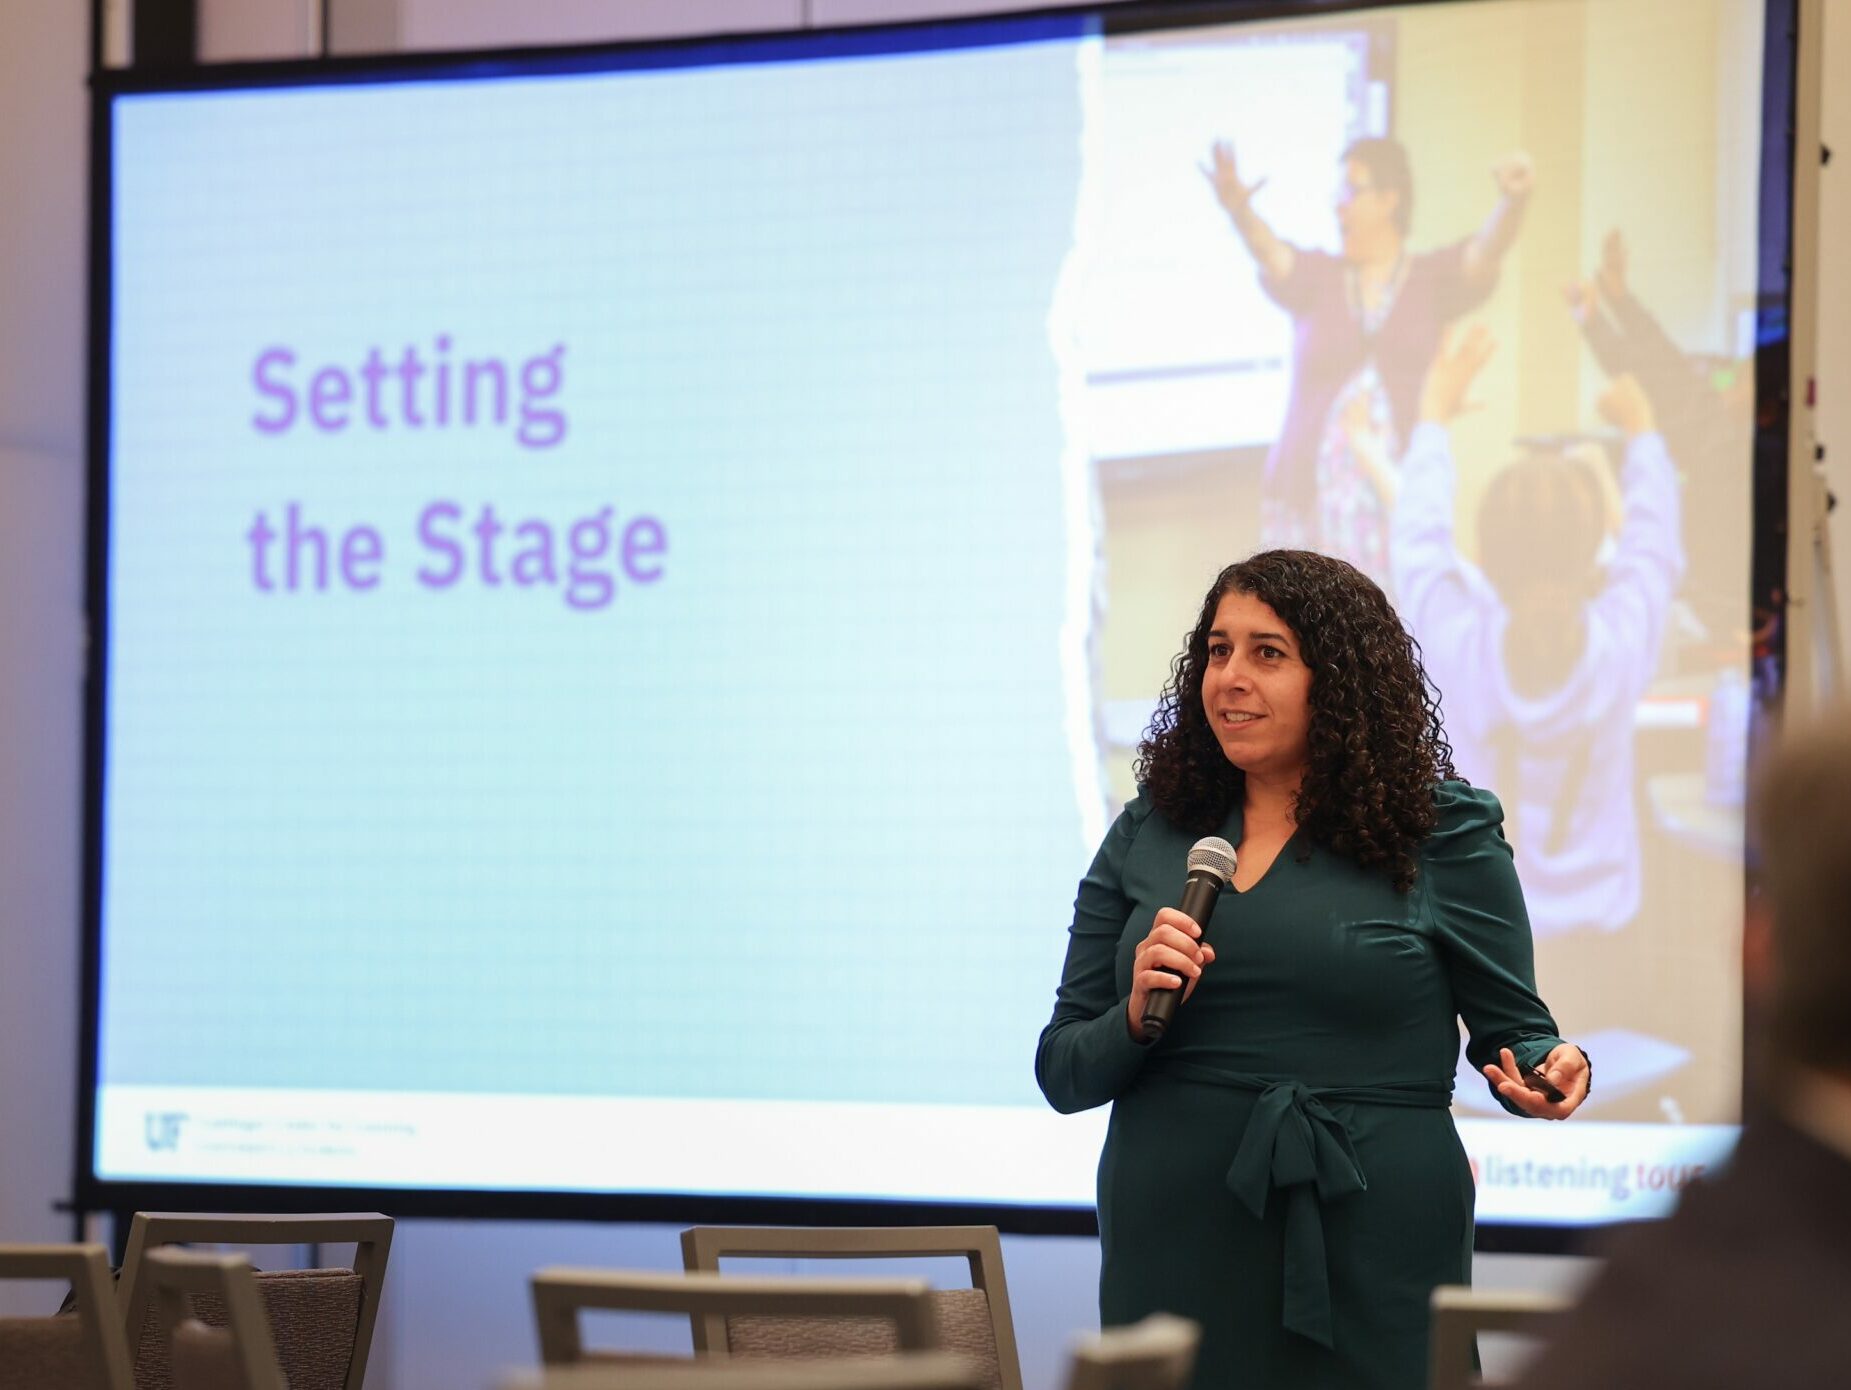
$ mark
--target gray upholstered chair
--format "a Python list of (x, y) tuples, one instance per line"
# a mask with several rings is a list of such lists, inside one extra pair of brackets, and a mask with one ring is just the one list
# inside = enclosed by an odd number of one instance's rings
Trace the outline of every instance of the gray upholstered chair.
[[(142, 1278), (154, 1307), (176, 1390), (288, 1390), (251, 1266), (244, 1256), (161, 1249), (148, 1252), (141, 1263)], [(195, 1301), (208, 1301), (224, 1315), (221, 1325), (208, 1325), (195, 1316)]]
[[(671, 1273), (588, 1269), (546, 1268), (532, 1276), (532, 1289), (541, 1358), (549, 1367), (599, 1359), (659, 1362), (676, 1358), (587, 1351), (580, 1336), (579, 1313), (593, 1309), (687, 1315), (697, 1336), (702, 1317), (760, 1317), (771, 1323), (857, 1327), (865, 1323), (891, 1323), (898, 1351), (937, 1350), (936, 1324), (928, 1286), (920, 1280), (834, 1280), (795, 1278), (739, 1278), (709, 1273)], [(727, 1356), (723, 1348), (699, 1353), (717, 1359)]]
[[(137, 1390), (165, 1390), (174, 1383), (164, 1338), (160, 1337), (145, 1267), (149, 1252), (174, 1244), (219, 1244), (235, 1246), (353, 1244), (353, 1267), (255, 1273), (255, 1282), (282, 1368), (292, 1390), (361, 1390), (391, 1243), (393, 1219), (376, 1213), (301, 1215), (244, 1215), (137, 1213), (133, 1219), (120, 1281), (118, 1308), (126, 1331)], [(224, 1310), (210, 1296), (195, 1303), (202, 1322), (223, 1325)]]
[(1158, 1313), (1129, 1326), (1108, 1329), (1079, 1341), (1071, 1353), (1067, 1390), (1178, 1390), (1189, 1382), (1200, 1340), (1200, 1328), (1193, 1321)]
[(1480, 1332), (1499, 1332), (1538, 1337), (1549, 1335), (1574, 1302), (1563, 1295), (1514, 1291), (1483, 1291), (1464, 1286), (1442, 1286), (1435, 1288), (1430, 1305), (1432, 1313), (1429, 1358), (1429, 1384), (1432, 1390), (1460, 1390), (1487, 1383), (1479, 1379), (1475, 1360), (1476, 1338)]
[(981, 1375), (966, 1357), (943, 1351), (894, 1353), (881, 1357), (791, 1361), (700, 1359), (680, 1365), (574, 1365), (510, 1374), (499, 1383), (499, 1390), (981, 1390)]
[(68, 1280), (74, 1293), (75, 1315), (0, 1318), (0, 1390), (131, 1390), (129, 1359), (116, 1312), (107, 1252), (100, 1244), (0, 1244), (0, 1279)]
[[(934, 1290), (933, 1298), (940, 1347), (970, 1357), (983, 1371), (985, 1390), (1022, 1390), (1022, 1378), (997, 1228), (990, 1226), (842, 1228), (784, 1227), (693, 1227), (681, 1233), (684, 1265), (690, 1271), (719, 1271), (721, 1259), (902, 1259), (954, 1257), (966, 1260), (972, 1287)], [(890, 1336), (875, 1324), (819, 1336), (814, 1346), (804, 1344), (803, 1327), (776, 1329), (761, 1320), (708, 1318), (695, 1330), (697, 1350), (726, 1349), (736, 1356), (877, 1354), (895, 1349)]]

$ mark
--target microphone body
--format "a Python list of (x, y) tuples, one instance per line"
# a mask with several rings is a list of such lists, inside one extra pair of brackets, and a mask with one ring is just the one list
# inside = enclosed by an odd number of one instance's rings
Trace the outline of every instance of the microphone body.
[[(1198, 842), (1189, 855), (1188, 874), (1178, 909), (1202, 928), (1204, 940), (1208, 923), (1220, 891), (1232, 880), (1236, 861), (1234, 849), (1223, 839), (1211, 837)], [(1153, 1044), (1162, 1038), (1172, 1022), (1186, 987), (1180, 985), (1174, 989), (1153, 990), (1149, 994), (1140, 1023), (1148, 1041)]]

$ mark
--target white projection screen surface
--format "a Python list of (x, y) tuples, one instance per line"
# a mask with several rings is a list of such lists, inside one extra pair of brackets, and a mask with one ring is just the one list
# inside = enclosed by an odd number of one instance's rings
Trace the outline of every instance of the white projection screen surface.
[[(943, 1203), (1011, 1223), (1088, 1209), (1106, 1112), (1055, 1116), (1032, 1079), (1079, 877), (1133, 784), (1134, 749), (1205, 587), (1220, 566), (1283, 537), (1261, 494), (1320, 302), (1269, 294), (1203, 172), (1226, 141), (1271, 228), (1308, 260), (1338, 264), (1344, 153), (1360, 138), (1397, 141), (1412, 174), (1410, 258), (1454, 256), (1498, 218), (1500, 169), (1521, 154), (1534, 184), (1489, 282), (1452, 314), (1496, 343), (1467, 415), (1428, 431), (1347, 384), (1318, 425), (1313, 495), (1294, 540), (1350, 558), (1385, 585), (1426, 650), (1463, 775), (1500, 793), (1532, 917), (1541, 993), (1595, 1060), (1594, 1096), (1571, 1125), (1517, 1122), (1463, 1069), (1454, 1106), (1487, 1223), (1574, 1225), (1653, 1215), (1732, 1143), (1739, 1109), (1742, 786), (1751, 691), (1750, 496), (1760, 229), (1764, 6), (1757, 0), (1459, 1), (1246, 23), (1213, 12), (1141, 29), (1090, 13), (379, 69), (285, 69), (210, 87), (106, 92), (93, 678), (90, 1107), (84, 1186), (102, 1195), (176, 1184), (447, 1193), (492, 1209), (497, 1195)], [(1540, 691), (1454, 635), (1463, 621), (1521, 622), (1539, 575), (1588, 604), (1622, 602), (1642, 637), (1609, 666)], [(1646, 377), (1671, 467), (1642, 472), (1598, 405), (1613, 370)], [(1513, 503), (1501, 478), (1545, 455), (1585, 496), (1580, 512)]]

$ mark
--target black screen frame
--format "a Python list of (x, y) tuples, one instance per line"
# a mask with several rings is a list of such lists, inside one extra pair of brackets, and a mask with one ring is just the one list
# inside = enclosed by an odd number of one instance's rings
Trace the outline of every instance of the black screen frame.
[[(806, 1198), (773, 1195), (287, 1185), (271, 1183), (149, 1182), (98, 1178), (95, 1169), (103, 899), (103, 810), (107, 704), (112, 214), (112, 115), (116, 99), (141, 94), (532, 76), (863, 55), (1011, 41), (1035, 21), (1094, 25), (1107, 38), (1190, 26), (1326, 16), (1416, 5), (1469, 4), (1474, 0), (1170, 0), (1155, 4), (1057, 6), (981, 17), (583, 45), (492, 48), (373, 56), (104, 69), (100, 37), (93, 44), (91, 85), (85, 602), (88, 642), (84, 702), (81, 991), (77, 1120), (71, 1207), (78, 1212), (168, 1210), (304, 1212), (369, 1208), (405, 1217), (656, 1223), (909, 1224), (984, 1223), (1011, 1234), (1093, 1236), (1099, 1229), (1092, 1207)], [(1762, 346), (1783, 345), (1789, 322), (1797, 12), (1794, 0), (1765, 0), (1759, 323)], [(1784, 466), (1777, 480), (1762, 478), (1756, 489), (1752, 540), (1758, 604), (1784, 595), (1787, 514)], [(1480, 1251), (1571, 1254), (1613, 1230), (1612, 1225), (1483, 1222), (1475, 1230)], [(1756, 458), (1785, 460), (1791, 383), (1784, 353), (1764, 357), (1757, 384), (1762, 408)], [(1784, 643), (1777, 632), (1771, 658), (1773, 695), (1784, 680)], [(101, 36), (101, 5), (92, 17)]]

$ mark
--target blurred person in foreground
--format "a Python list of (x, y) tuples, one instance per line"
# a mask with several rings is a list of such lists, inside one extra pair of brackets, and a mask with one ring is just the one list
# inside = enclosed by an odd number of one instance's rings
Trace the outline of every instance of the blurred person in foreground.
[[(1589, 1061), (1559, 1030), (1536, 990), (1525, 905), (1494, 795), (1456, 780), (1434, 696), (1413, 643), (1381, 589), (1349, 563), (1308, 551), (1266, 551), (1224, 569), (1210, 585), (1138, 755), (1139, 793), (1116, 820), (1079, 887), (1057, 1001), (1036, 1053), (1037, 1082), (1059, 1112), (1113, 1105), (1098, 1172), (1102, 1323), (1128, 1324), (1158, 1310), (1192, 1318), (1204, 1327), (1194, 1384), (1200, 1390), (1415, 1390), (1426, 1382), (1428, 1301), (1435, 1286), (1469, 1279), (1474, 1199), (1472, 1176), (1449, 1110), (1463, 1018), (1470, 1058), (1510, 1113), (1565, 1120), (1588, 1095)], [(1202, 923), (1176, 909), (1192, 841), (1219, 835), (1238, 851), (1231, 884)], [(1156, 1039), (1142, 1021), (1151, 994), (1183, 989), (1174, 1023)]]
[(1519, 1383), (1526, 1390), (1612, 1390), (1655, 1385), (1736, 1390), (1751, 1386), (1818, 1387), (1851, 1384), (1851, 1043), (1851, 711), (1840, 708), (1831, 725), (1791, 739), (1777, 752), (1759, 785), (1752, 822), (1759, 872), (1744, 931), (1743, 962), (1752, 1043), (1761, 1045), (1761, 1091), (1732, 1158), (1719, 1173), (1692, 1184), (1671, 1217), (1625, 1236), (1570, 1318)]

